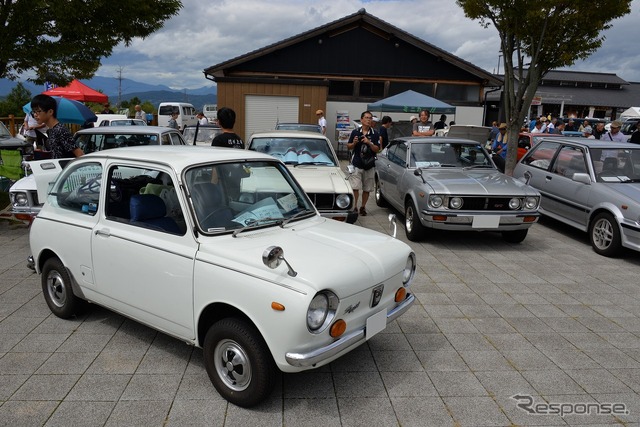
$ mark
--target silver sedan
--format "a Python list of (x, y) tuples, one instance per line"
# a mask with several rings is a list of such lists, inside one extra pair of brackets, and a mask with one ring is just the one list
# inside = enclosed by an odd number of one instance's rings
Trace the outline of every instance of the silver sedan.
[(533, 188), (498, 171), (485, 149), (478, 143), (467, 139), (424, 137), (416, 138), (408, 137), (394, 140), (378, 157), (375, 167), (376, 202), (380, 207), (389, 204), (405, 214), (405, 230), (408, 238), (413, 241), (421, 239), (429, 228), (447, 230), (500, 231), (507, 242), (519, 243), (526, 237), (528, 230), (538, 219), (539, 193)]
[(543, 140), (529, 151), (516, 166), (514, 175), (540, 191), (542, 198), (540, 212), (573, 227), (588, 232), (594, 252), (606, 256), (615, 256), (624, 247), (640, 251), (640, 146), (634, 144), (578, 138), (549, 138)]

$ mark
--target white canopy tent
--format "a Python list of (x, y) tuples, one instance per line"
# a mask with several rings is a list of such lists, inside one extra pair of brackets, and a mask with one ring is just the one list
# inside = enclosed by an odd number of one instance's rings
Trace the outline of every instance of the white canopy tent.
[(631, 107), (621, 113), (620, 118), (621, 120), (625, 120), (629, 118), (640, 118), (640, 107)]

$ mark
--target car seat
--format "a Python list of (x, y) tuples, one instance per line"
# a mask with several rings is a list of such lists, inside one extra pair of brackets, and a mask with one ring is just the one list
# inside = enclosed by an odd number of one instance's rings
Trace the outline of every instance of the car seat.
[(444, 155), (442, 164), (449, 164), (454, 165), (458, 163), (457, 156), (453, 147), (449, 146), (444, 146), (443, 151)]
[(164, 202), (159, 196), (152, 194), (133, 194), (130, 200), (130, 214), (131, 216), (130, 223), (135, 225), (159, 230), (177, 234), (182, 234), (182, 232), (173, 218), (166, 217), (166, 207)]
[(204, 229), (212, 228), (223, 227), (234, 217), (233, 212), (224, 202), (224, 198), (222, 190), (219, 184), (209, 182), (203, 183), (194, 183), (192, 193), (192, 202), (198, 219)]

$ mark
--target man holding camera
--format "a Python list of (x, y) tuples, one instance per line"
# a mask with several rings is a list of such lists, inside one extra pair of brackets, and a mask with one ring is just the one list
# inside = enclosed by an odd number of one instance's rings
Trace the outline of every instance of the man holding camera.
[[(354, 172), (350, 174), (349, 180), (354, 192), (354, 211), (357, 211), (362, 217), (368, 215), (365, 207), (369, 197), (369, 193), (374, 190), (374, 175), (375, 155), (380, 151), (379, 138), (379, 134), (371, 127), (373, 116), (370, 111), (366, 111), (361, 114), (361, 128), (352, 131), (347, 144), (347, 149), (353, 152), (353, 156), (351, 162), (355, 168)], [(362, 197), (360, 209), (357, 208), (360, 190), (362, 193)]]

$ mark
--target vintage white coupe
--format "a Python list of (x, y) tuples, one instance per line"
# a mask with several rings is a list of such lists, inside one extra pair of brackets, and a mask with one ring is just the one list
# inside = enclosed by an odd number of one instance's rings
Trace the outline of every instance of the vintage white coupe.
[(192, 146), (148, 146), (109, 150), (86, 155), (68, 164), (52, 186), (44, 206), (30, 228), (30, 244), (45, 299), (52, 312), (63, 319), (76, 315), (88, 302), (98, 304), (203, 349), (205, 366), (212, 382), (222, 396), (240, 406), (252, 406), (269, 395), (278, 371), (297, 372), (322, 366), (347, 353), (386, 328), (387, 324), (408, 310), (416, 298), (408, 291), (416, 270), (415, 255), (406, 244), (388, 235), (321, 217), (283, 163), (263, 153)]

